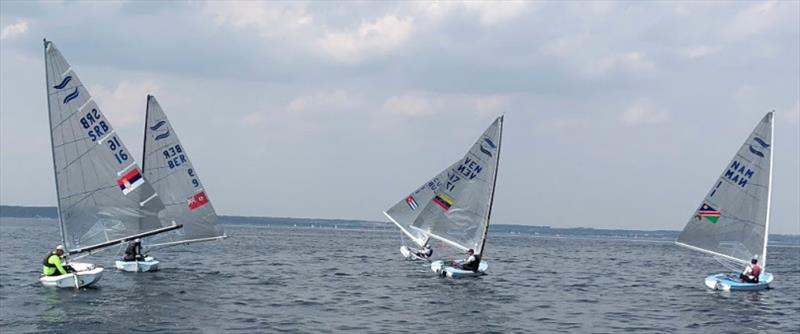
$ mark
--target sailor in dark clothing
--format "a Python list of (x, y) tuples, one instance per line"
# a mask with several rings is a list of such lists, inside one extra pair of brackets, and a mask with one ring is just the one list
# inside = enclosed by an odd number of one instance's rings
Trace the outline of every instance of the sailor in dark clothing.
[(467, 252), (467, 257), (464, 262), (462, 266), (463, 270), (469, 270), (475, 272), (477, 272), (479, 267), (480, 261), (480, 255), (476, 254), (475, 253), (473, 249), (469, 249)]
[(425, 259), (427, 259), (431, 257), (433, 252), (432, 248), (428, 245), (427, 244), (421, 249), (416, 251), (415, 254), (419, 257)]
[(128, 243), (123, 260), (124, 261), (145, 261), (145, 256), (141, 254), (141, 243), (138, 238)]

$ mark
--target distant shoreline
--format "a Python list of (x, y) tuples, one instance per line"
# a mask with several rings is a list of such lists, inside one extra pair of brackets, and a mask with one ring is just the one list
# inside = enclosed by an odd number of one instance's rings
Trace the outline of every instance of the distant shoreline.
[[(555, 228), (547, 226), (540, 226), (505, 224), (491, 224), (490, 232), (500, 234), (546, 236), (590, 236), (594, 237), (654, 240), (675, 240), (680, 232), (669, 230), (634, 230), (591, 228)], [(394, 230), (392, 223), (385, 222), (358, 220), (306, 218), (233, 216), (219, 215), (223, 224), (266, 225), (292, 227), (326, 227), (331, 228), (354, 229)], [(57, 207), (0, 205), (0, 217), (7, 218), (42, 218), (57, 219)], [(770, 234), (770, 244), (783, 244), (800, 246), (800, 235)]]

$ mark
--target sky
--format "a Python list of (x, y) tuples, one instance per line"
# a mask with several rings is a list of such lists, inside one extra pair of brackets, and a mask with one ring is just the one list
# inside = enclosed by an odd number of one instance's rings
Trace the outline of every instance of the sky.
[(140, 158), (146, 95), (154, 94), (171, 120), (219, 214), (235, 215), (386, 220), (381, 213), (462, 156), (497, 115), (505, 115), (503, 146), (492, 216), (493, 223), (578, 227), (679, 230), (686, 224), (720, 173), (764, 114), (775, 109), (774, 174), (771, 232), (800, 234), (800, 1), (743, 2), (374, 2), (128, 2), (2, 1), (0, 5), (0, 203), (8, 205), (56, 205), (48, 127), (42, 39), (52, 40), (69, 61), (131, 152)]

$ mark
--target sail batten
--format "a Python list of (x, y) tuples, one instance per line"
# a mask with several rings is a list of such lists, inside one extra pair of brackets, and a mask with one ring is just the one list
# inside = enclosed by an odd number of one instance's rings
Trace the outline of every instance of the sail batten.
[(725, 167), (675, 242), (681, 246), (719, 256), (742, 263), (747, 263), (754, 257), (758, 257), (762, 267), (765, 267), (772, 171), (773, 133), (774, 124), (773, 113), (769, 112), (763, 117)]
[(165, 207), (160, 201), (152, 200), (142, 206), (140, 199), (153, 197), (155, 192), (142, 176), (134, 160), (86, 88), (53, 43), (45, 40), (45, 61), (49, 124), (59, 217), (63, 245), (72, 254), (105, 247), (111, 242), (125, 239), (132, 235), (153, 234), (167, 227), (156, 214)]

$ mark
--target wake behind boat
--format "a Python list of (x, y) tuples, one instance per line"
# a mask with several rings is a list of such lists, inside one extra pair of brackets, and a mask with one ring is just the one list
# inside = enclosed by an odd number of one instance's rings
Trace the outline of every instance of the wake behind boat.
[(420, 245), (427, 243), (430, 238), (439, 240), (462, 251), (474, 250), (476, 262), (473, 269), (463, 267), (463, 262), (453, 261), (435, 261), (431, 263), (431, 269), (442, 276), (455, 277), (483, 275), (488, 268), (488, 264), (480, 260), (483, 254), (490, 218), (499, 161), (503, 116), (495, 120), (471, 148), (464, 157), (424, 184), (385, 213), (400, 229)]
[[(218, 240), (225, 238), (222, 227), (218, 223), (219, 219), (202, 184), (198, 175), (190, 160), (185, 148), (181, 143), (175, 130), (155, 97), (148, 95), (146, 109), (142, 167), (145, 179), (149, 180), (165, 204), (165, 209), (158, 213), (161, 219), (180, 223), (184, 227), (176, 233), (168, 235), (146, 246), (149, 251), (198, 242)], [(152, 256), (148, 256), (143, 259), (130, 261), (118, 260), (115, 267), (120, 270), (134, 272), (142, 272), (158, 270), (160, 262)]]
[[(74, 71), (53, 43), (45, 40), (44, 45), (51, 143), (58, 204), (59, 223), (63, 247), (57, 247), (57, 252), (49, 254), (44, 262), (45, 270), (59, 269), (46, 274), (58, 274), (61, 269), (50, 261), (51, 256), (64, 254), (68, 257), (79, 254), (89, 255), (104, 248), (138, 238), (157, 234), (180, 228), (178, 224), (163, 224), (156, 214), (165, 208), (152, 187), (143, 177), (135, 161)], [(101, 279), (103, 268), (87, 263), (67, 262), (62, 266), (73, 271), (58, 275), (41, 276), (40, 281), (45, 286), (78, 288), (92, 285)]]
[(694, 250), (712, 255), (723, 261), (730, 261), (741, 264), (760, 263), (761, 273), (750, 277), (736, 273), (710, 275), (705, 280), (705, 285), (711, 289), (724, 290), (759, 290), (768, 288), (773, 279), (773, 275), (766, 272), (766, 266), (771, 200), (772, 170), (772, 152), (774, 125), (774, 112), (768, 112), (751, 133), (733, 158), (727, 165), (677, 239), (676, 244)]

